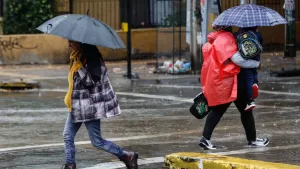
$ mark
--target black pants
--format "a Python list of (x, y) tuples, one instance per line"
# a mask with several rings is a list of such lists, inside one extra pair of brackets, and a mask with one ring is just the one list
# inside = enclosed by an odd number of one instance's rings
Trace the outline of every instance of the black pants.
[[(246, 133), (247, 140), (250, 141), (255, 141), (256, 139), (256, 133), (255, 122), (252, 110), (250, 111), (244, 111), (245, 108), (248, 100), (246, 92), (246, 89), (244, 85), (238, 85), (238, 94), (237, 98), (234, 102), (241, 115), (241, 120)], [(226, 111), (230, 105), (232, 103), (228, 103), (220, 105), (214, 106), (213, 106), (211, 111), (208, 115), (206, 121), (203, 133), (203, 136), (210, 141), (213, 131)], [(245, 79), (241, 79), (241, 77), (239, 77), (239, 83), (240, 81)]]
[(246, 89), (246, 93), (248, 100), (248, 101), (253, 99), (252, 96), (253, 92), (252, 94), (252, 87), (254, 83), (258, 83), (257, 76), (257, 72), (256, 68), (252, 68), (244, 69), (246, 68), (241, 68), (241, 74), (243, 74), (245, 87)]

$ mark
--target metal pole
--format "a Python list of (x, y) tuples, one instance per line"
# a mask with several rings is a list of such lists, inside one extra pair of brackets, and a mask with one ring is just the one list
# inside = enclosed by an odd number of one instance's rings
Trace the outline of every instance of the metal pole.
[[(158, 15), (159, 16), (158, 12), (157, 8), (158, 10), (158, 4), (156, 0), (156, 4), (155, 6), (153, 5), (154, 6), (153, 9), (156, 16), (156, 22), (155, 20), (156, 24), (156, 70), (159, 66), (158, 63), (158, 59), (159, 55), (158, 50), (159, 45), (158, 43), (159, 41), (158, 39), (159, 35), (158, 37), (159, 30), (158, 32), (159, 26), (159, 19)], [(151, 2), (154, 4), (154, 1)]]
[(204, 0), (204, 5), (202, 11), (203, 9), (203, 13), (202, 17), (203, 15), (202, 30), (202, 35), (201, 33), (202, 38), (201, 36), (202, 40), (201, 43), (202, 45), (206, 43), (207, 42), (207, 38), (208, 30), (207, 32), (208, 27), (207, 29), (208, 23), (208, 0)]
[(293, 0), (285, 0), (285, 17), (288, 22), (289, 23), (285, 25), (285, 44), (284, 57), (296, 57), (296, 33), (295, 14), (295, 1)]
[(181, 55), (182, 51), (181, 47), (181, 43), (182, 39), (181, 41), (182, 28), (181, 30), (182, 25), (181, 20), (182, 22), (181, 18), (182, 20), (182, 0), (179, 0), (179, 60), (181, 60)]
[(131, 24), (132, 10), (132, 0), (127, 0), (127, 21), (128, 25), (127, 40), (127, 76), (130, 80), (131, 78), (131, 49), (132, 51), (131, 42), (131, 26), (132, 22)]
[(243, 4), (249, 4), (249, 0), (240, 0), (240, 4), (242, 5)]
[(73, 0), (69, 0), (69, 13), (71, 13), (72, 15), (73, 11)]
[(193, 0), (192, 3), (191, 11), (192, 21), (192, 26), (191, 28), (192, 32), (191, 36), (192, 34), (192, 40), (191, 44), (193, 45), (192, 50), (193, 48), (193, 54), (194, 60), (193, 58), (194, 62), (194, 69), (195, 69), (194, 73), (196, 73), (196, 69), (199, 69), (200, 66), (199, 59), (197, 59), (197, 21), (195, 16), (196, 6), (196, 0)]
[(193, 26), (193, 1), (195, 0), (188, 0), (187, 3), (189, 4), (187, 4), (189, 7), (189, 23), (190, 31), (189, 29), (190, 35), (190, 45), (191, 61), (192, 68), (194, 72), (195, 75), (196, 68), (195, 70), (196, 61), (195, 63), (194, 51), (193, 53), (194, 49), (194, 45), (193, 42), (194, 44), (193, 38), (194, 34), (193, 29), (194, 31)]
[(218, 7), (218, 11), (220, 15), (222, 13), (221, 2), (220, 0), (217, 0)]
[[(175, 74), (174, 70), (175, 66), (174, 67), (175, 63), (175, 57), (174, 59), (175, 51), (175, 23), (173, 20), (172, 24), (173, 28), (173, 44), (172, 42), (173, 47), (172, 56), (173, 54), (172, 58), (173, 56), (173, 74)], [(172, 15), (174, 15), (175, 7), (175, 3), (173, 0), (172, 3), (173, 1), (172, 6)]]

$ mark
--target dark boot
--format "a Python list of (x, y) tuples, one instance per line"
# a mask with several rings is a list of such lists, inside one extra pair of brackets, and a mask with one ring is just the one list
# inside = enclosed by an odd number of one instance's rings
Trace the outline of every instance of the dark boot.
[(127, 168), (128, 169), (138, 169), (138, 162), (137, 164), (138, 157), (138, 153), (134, 152), (126, 152), (127, 155), (123, 158), (119, 160), (123, 161)]
[(76, 169), (76, 164), (64, 164), (61, 169)]

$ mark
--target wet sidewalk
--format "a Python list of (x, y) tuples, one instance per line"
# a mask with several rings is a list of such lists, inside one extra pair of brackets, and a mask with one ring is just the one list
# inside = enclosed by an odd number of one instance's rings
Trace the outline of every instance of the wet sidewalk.
[[(123, 113), (118, 117), (102, 121), (101, 126), (103, 137), (113, 141), (128, 150), (138, 151), (140, 155), (140, 169), (163, 169), (163, 160), (166, 155), (178, 152), (217, 153), (223, 155), (249, 159), (283, 163), (295, 165), (300, 165), (299, 156), (300, 142), (299, 132), (300, 112), (300, 77), (280, 77), (272, 76), (269, 69), (263, 69), (259, 70), (260, 95), (256, 102), (255, 114), (257, 133), (258, 137), (268, 137), (271, 141), (269, 147), (258, 149), (248, 148), (242, 125), (240, 121), (240, 116), (234, 105), (231, 105), (213, 134), (212, 142), (221, 148), (215, 151), (206, 151), (198, 146), (205, 120), (197, 120), (189, 112), (189, 108), (192, 102), (192, 98), (202, 90), (199, 81), (199, 75), (188, 74), (182, 75), (156, 74), (152, 73), (154, 66), (148, 66), (156, 60), (132, 61), (132, 71), (139, 74), (140, 80), (130, 80), (123, 76), (127, 69), (126, 61), (116, 62), (107, 62), (110, 80), (119, 100)], [(41, 89), (20, 91), (0, 91), (0, 168), (11, 169), (37, 169), (42, 168), (47, 169), (60, 168), (64, 163), (64, 146), (62, 134), (66, 118), (68, 113), (63, 101), (67, 88), (68, 65), (16, 65), (12, 66), (0, 66), (0, 81), (21, 79), (40, 82)], [(117, 158), (101, 150), (97, 150), (90, 145), (88, 133), (83, 125), (76, 136), (77, 150), (76, 158), (78, 167), (82, 169), (121, 168), (123, 167)], [(275, 62), (282, 62), (279, 58), (272, 58)]]

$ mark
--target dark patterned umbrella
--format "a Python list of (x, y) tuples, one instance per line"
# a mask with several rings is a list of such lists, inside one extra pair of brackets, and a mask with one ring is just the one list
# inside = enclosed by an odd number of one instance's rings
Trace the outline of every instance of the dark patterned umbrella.
[(217, 17), (213, 23), (213, 26), (234, 26), (243, 28), (246, 27), (267, 26), (273, 26), (281, 24), (286, 24), (287, 22), (280, 14), (273, 10), (269, 8), (262, 6), (250, 4), (246, 4), (244, 5), (236, 6), (228, 9), (222, 13)]

